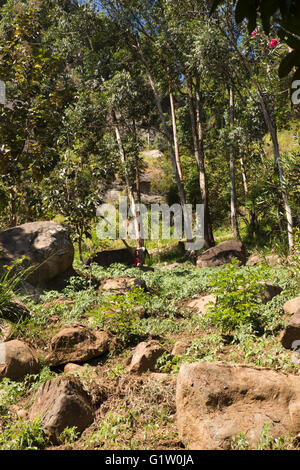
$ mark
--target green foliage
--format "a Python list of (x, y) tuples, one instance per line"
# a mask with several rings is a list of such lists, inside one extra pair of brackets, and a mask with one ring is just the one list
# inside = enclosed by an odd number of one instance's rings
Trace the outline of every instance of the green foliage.
[(241, 432), (236, 435), (232, 437), (231, 448), (233, 450), (248, 450), (249, 447), (249, 443), (246, 438), (244, 434), (244, 433)]
[(116, 333), (123, 344), (128, 343), (133, 336), (138, 333), (137, 326), (139, 318), (139, 309), (145, 305), (147, 296), (143, 290), (138, 288), (134, 288), (124, 295), (111, 295), (101, 301), (101, 306), (93, 315), (96, 324), (103, 328), (107, 328)]
[(20, 283), (25, 280), (32, 270), (32, 268), (27, 268), (27, 269), (20, 267), (24, 259), (20, 259), (10, 266), (5, 265), (0, 267), (0, 317), (11, 321), (16, 322), (21, 321), (24, 316), (24, 312), (20, 313), (17, 306), (13, 302), (14, 296), (18, 289)]
[(59, 437), (59, 441), (63, 444), (65, 445), (74, 443), (78, 438), (80, 434), (81, 433), (77, 432), (77, 427), (75, 426), (73, 427), (66, 427), (62, 432)]
[[(280, 77), (286, 76), (294, 67), (298, 67), (293, 79), (299, 78), (300, 74), (299, 54), (300, 48), (300, 42), (299, 38), (300, 30), (299, 22), (300, 16), (300, 6), (296, 0), (291, 1), (287, 0), (257, 0), (253, 1), (245, 0), (235, 0), (235, 18), (237, 23), (242, 22), (246, 17), (248, 21), (248, 30), (250, 34), (255, 29), (258, 22), (258, 13), (264, 30), (268, 36), (271, 30), (270, 22), (281, 25), (278, 34), (286, 43), (289, 47), (293, 49), (283, 60), (280, 66), (279, 73)], [(212, 12), (220, 5), (224, 3), (224, 0), (214, 0), (212, 3)]]
[(5, 426), (3, 431), (0, 436), (0, 450), (40, 450), (44, 448), (47, 444), (47, 437), (42, 427), (41, 421), (38, 417), (35, 421), (25, 421), (21, 419), (14, 423), (8, 422)]
[(223, 332), (230, 332), (244, 325), (248, 325), (256, 332), (262, 328), (260, 314), (262, 306), (262, 295), (264, 287), (261, 281), (268, 276), (269, 272), (267, 267), (261, 268), (260, 271), (247, 268), (240, 268), (238, 261), (234, 259), (231, 263), (223, 267), (215, 278), (213, 278), (210, 284), (217, 296), (217, 304), (210, 308), (207, 314), (211, 320), (212, 324), (219, 326)]
[(258, 442), (257, 449), (260, 450), (286, 450), (294, 448), (293, 442), (294, 444), (294, 438), (291, 436), (281, 436), (276, 438), (272, 437), (272, 432), (271, 427), (275, 427), (273, 422), (267, 422), (263, 424), (262, 431)]

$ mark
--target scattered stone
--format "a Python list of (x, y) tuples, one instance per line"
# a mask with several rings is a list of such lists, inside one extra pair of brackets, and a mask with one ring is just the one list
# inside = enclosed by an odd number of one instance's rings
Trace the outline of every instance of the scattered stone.
[(299, 308), (298, 312), (293, 315), (289, 323), (283, 332), (280, 339), (282, 345), (287, 349), (299, 349), (300, 347), (300, 310)]
[(84, 389), (77, 378), (73, 377), (59, 377), (46, 382), (38, 389), (34, 402), (29, 414), (30, 420), (34, 420), (39, 416), (42, 421), (42, 425), (45, 431), (52, 437), (53, 441), (58, 441), (61, 432), (67, 427), (72, 427), (76, 426), (77, 432), (81, 433), (94, 421), (94, 411), (90, 403), (90, 397)]
[(265, 423), (274, 423), (270, 428), (272, 437), (277, 437), (289, 434), (296, 435), (300, 430), (300, 376), (287, 375), (263, 368), (257, 368), (246, 366), (234, 366), (223, 363), (213, 363), (201, 362), (192, 364), (183, 364), (178, 375), (176, 395), (177, 417), (177, 423), (180, 439), (192, 450), (227, 450), (231, 448), (232, 438), (242, 432), (249, 443), (249, 449), (256, 449), (258, 441)]
[(112, 338), (110, 333), (105, 330), (91, 330), (81, 325), (74, 325), (76, 326), (64, 327), (51, 339), (50, 346), (50, 351), (45, 360), (55, 366), (72, 362), (85, 362), (97, 357), (101, 356), (108, 352), (110, 346), (110, 342)]
[(283, 289), (280, 286), (276, 285), (269, 284), (268, 282), (263, 281), (259, 283), (264, 286), (264, 289), (261, 294), (263, 302), (263, 303), (267, 303), (273, 299), (273, 298), (281, 293)]
[(157, 341), (151, 340), (144, 342), (140, 343), (135, 349), (129, 366), (127, 369), (129, 373), (137, 373), (137, 374), (145, 372), (149, 370), (151, 371), (155, 371), (157, 358), (158, 359), (165, 351)]
[(196, 266), (200, 268), (220, 266), (231, 262), (233, 258), (236, 258), (244, 264), (246, 263), (246, 249), (240, 241), (234, 240), (230, 240), (221, 243), (211, 248), (202, 253), (197, 259)]
[(12, 380), (21, 381), (28, 374), (37, 374), (40, 370), (40, 366), (37, 354), (34, 350), (25, 343), (19, 340), (12, 340), (0, 344), (0, 380), (6, 377)]
[(287, 314), (294, 314), (300, 311), (300, 296), (286, 302), (283, 307), (284, 312)]
[(32, 285), (37, 286), (48, 287), (48, 281), (58, 277), (72, 267), (74, 252), (73, 244), (67, 231), (60, 225), (55, 222), (43, 222), (28, 223), (5, 230), (0, 233), (0, 238), (1, 264), (6, 264), (10, 265), (20, 258), (25, 257), (24, 265), (37, 266), (26, 280)]
[(173, 356), (177, 355), (181, 355), (185, 354), (190, 345), (190, 343), (189, 341), (185, 341), (179, 340), (174, 345), (171, 353)]
[(259, 255), (255, 254), (252, 254), (248, 259), (246, 263), (247, 266), (255, 266), (259, 264), (264, 263), (264, 259)]
[(197, 298), (193, 299), (188, 302), (187, 307), (193, 310), (199, 314), (200, 315), (205, 315), (210, 307), (217, 302), (217, 297), (213, 295), (207, 295)]
[(94, 369), (90, 368), (92, 369), (90, 370), (83, 366), (77, 364), (71, 363), (69, 363), (65, 365), (64, 369), (64, 373), (68, 375), (74, 375), (79, 377), (80, 378), (85, 379), (83, 378), (96, 379), (98, 377)]
[(124, 294), (128, 293), (131, 289), (136, 288), (140, 288), (146, 290), (148, 289), (144, 280), (140, 278), (120, 277), (118, 278), (107, 278), (102, 281), (98, 291), (100, 295), (104, 291), (110, 291), (114, 294)]

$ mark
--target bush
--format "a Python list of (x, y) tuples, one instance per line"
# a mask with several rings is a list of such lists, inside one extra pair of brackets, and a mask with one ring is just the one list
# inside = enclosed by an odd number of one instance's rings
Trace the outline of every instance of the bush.
[(207, 314), (213, 324), (221, 328), (222, 332), (230, 332), (242, 326), (249, 326), (251, 330), (258, 332), (262, 330), (262, 317), (260, 317), (260, 311), (262, 307), (262, 293), (265, 287), (259, 282), (267, 276), (269, 269), (267, 266), (263, 266), (258, 269), (244, 267), (240, 269), (238, 260), (234, 259), (232, 263), (228, 264), (221, 269), (215, 277), (211, 279), (210, 286), (213, 287), (217, 295), (217, 301), (215, 305), (209, 309)]

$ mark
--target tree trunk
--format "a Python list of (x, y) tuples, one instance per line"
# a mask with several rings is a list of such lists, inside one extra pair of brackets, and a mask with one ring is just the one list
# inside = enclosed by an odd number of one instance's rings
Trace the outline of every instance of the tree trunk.
[(204, 160), (204, 151), (201, 155), (200, 142), (198, 136), (196, 119), (194, 102), (193, 93), (192, 81), (190, 77), (187, 80), (187, 85), (191, 125), (193, 141), (194, 150), (194, 154), (197, 165), (198, 172), (201, 201), (204, 205), (204, 241), (205, 247), (209, 247), (214, 245), (214, 240), (211, 227), (209, 211), (208, 206), (208, 201), (206, 187), (205, 171)]
[[(234, 237), (239, 240), (240, 238), (238, 223), (237, 219), (236, 202), (236, 196), (235, 173), (235, 165), (234, 150), (231, 144), (229, 153), (230, 173), (230, 179), (231, 201), (231, 223)], [(231, 84), (229, 87), (229, 101), (230, 123), (232, 129), (234, 122), (234, 101), (233, 88)]]
[(173, 135), (174, 141), (175, 157), (178, 170), (179, 177), (182, 183), (183, 179), (182, 172), (180, 157), (179, 150), (177, 134), (176, 117), (176, 113), (175, 108), (174, 99), (172, 91), (170, 86), (169, 90), (170, 102), (172, 121)]
[(117, 118), (114, 110), (112, 113), (113, 123), (121, 161), (124, 166), (125, 179), (126, 187), (132, 213), (136, 236), (137, 242), (137, 249), (140, 250), (144, 248), (144, 241), (141, 235), (141, 228), (138, 219), (139, 214), (137, 214), (136, 206), (128, 174), (127, 164), (126, 157), (122, 140), (119, 127)]
[(273, 148), (274, 161), (277, 166), (279, 175), (281, 191), (283, 200), (287, 223), (288, 239), (289, 251), (292, 252), (294, 247), (293, 228), (293, 219), (290, 205), (289, 204), (288, 195), (286, 189), (286, 183), (280, 157), (280, 153), (277, 132), (277, 128), (276, 123), (273, 123), (267, 106), (264, 99), (263, 95), (257, 83), (255, 83), (258, 95), (262, 108), (266, 124), (271, 136)]

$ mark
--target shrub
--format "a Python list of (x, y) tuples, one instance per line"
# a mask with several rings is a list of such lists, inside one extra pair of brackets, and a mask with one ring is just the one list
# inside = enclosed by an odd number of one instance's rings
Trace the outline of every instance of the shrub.
[(213, 279), (211, 278), (210, 286), (213, 287), (217, 295), (217, 301), (215, 305), (209, 309), (207, 314), (213, 324), (220, 327), (223, 332), (229, 332), (234, 330), (243, 325), (249, 325), (253, 331), (258, 331), (262, 329), (262, 320), (259, 314), (262, 307), (262, 294), (264, 287), (260, 282), (269, 273), (269, 268), (265, 266), (256, 269), (244, 267), (240, 269), (238, 261), (234, 259), (231, 263), (224, 266)]

